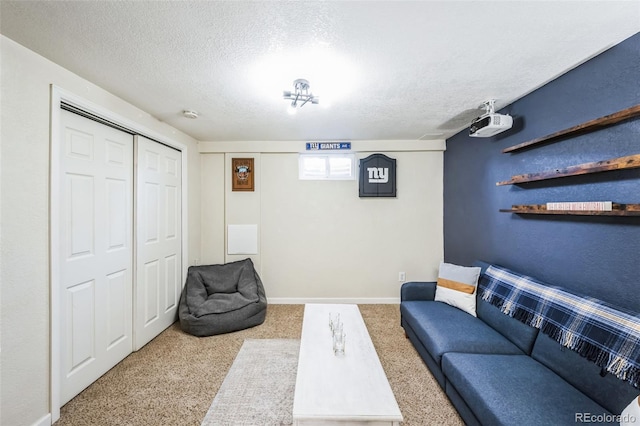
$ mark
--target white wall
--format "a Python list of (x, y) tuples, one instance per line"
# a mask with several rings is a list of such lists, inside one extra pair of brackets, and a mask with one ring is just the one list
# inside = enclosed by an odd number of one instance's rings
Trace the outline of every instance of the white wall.
[(190, 259), (200, 257), (200, 165), (197, 142), (102, 89), (19, 45), (4, 36), (0, 36), (1, 66), (1, 95), (0, 216), (1, 220), (0, 273), (1, 290), (0, 313), (0, 364), (1, 368), (0, 401), (0, 425), (31, 425), (40, 421), (46, 423), (50, 412), (49, 365), (50, 356), (49, 291), (49, 197), (50, 85), (55, 85), (177, 142), (184, 144), (188, 150), (189, 247)]
[[(260, 247), (260, 229), (262, 182), (260, 178), (261, 172), (261, 154), (257, 153), (225, 153), (225, 175), (229, 177), (225, 181), (225, 196), (224, 200), (226, 225), (258, 225), (258, 247)], [(231, 172), (232, 158), (254, 158), (254, 192), (242, 191), (232, 191)], [(257, 270), (261, 271), (261, 255), (259, 250), (257, 255), (226, 254), (225, 259), (226, 263), (244, 259), (250, 256)], [(228, 231), (226, 240), (228, 241)], [(225, 254), (227, 252), (225, 244)]]
[(202, 222), (201, 243), (201, 258), (197, 260), (200, 265), (225, 263), (225, 202), (225, 154), (209, 154), (201, 156), (201, 188), (206, 188), (201, 191), (201, 218)]
[[(224, 215), (219, 211), (203, 219), (202, 227), (203, 235), (220, 235), (228, 224), (257, 224), (259, 232), (259, 254), (251, 257), (257, 266), (271, 303), (335, 300), (361, 302), (393, 302), (399, 300), (398, 272), (406, 272), (407, 280), (432, 280), (436, 278), (438, 265), (443, 258), (443, 141), (365, 141), (351, 143), (358, 159), (379, 151), (397, 160), (397, 197), (375, 199), (358, 197), (358, 181), (302, 181), (298, 179), (298, 151), (304, 151), (304, 142), (251, 142), (235, 143), (201, 142), (202, 162), (202, 199), (213, 199), (224, 191)], [(231, 192), (230, 171), (232, 157), (255, 157), (255, 192)], [(222, 240), (208, 241), (203, 237), (203, 253), (217, 253), (204, 259), (206, 264), (237, 260), (245, 256), (219, 256), (227, 252)], [(225, 175), (220, 177), (219, 166), (224, 155)]]

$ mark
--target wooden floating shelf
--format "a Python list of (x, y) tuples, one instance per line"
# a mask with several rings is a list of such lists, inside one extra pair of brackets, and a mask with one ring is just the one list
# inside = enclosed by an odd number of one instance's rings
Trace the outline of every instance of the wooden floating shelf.
[(513, 205), (511, 209), (500, 209), (499, 212), (504, 212), (520, 214), (535, 214), (558, 215), (577, 215), (600, 216), (640, 216), (640, 204), (622, 204), (614, 203), (611, 211), (589, 210), (547, 210), (545, 204), (523, 205)]
[(593, 131), (618, 123), (622, 121), (640, 116), (640, 104), (621, 111), (589, 121), (554, 133), (509, 147), (502, 150), (503, 153), (515, 152), (521, 150), (545, 143), (549, 143), (571, 135), (576, 135)]
[(524, 183), (528, 182), (539, 181), (557, 178), (617, 170), (640, 168), (640, 154), (633, 155), (595, 162), (582, 164), (559, 169), (550, 170), (536, 173), (532, 173), (512, 176), (510, 180), (495, 183), (498, 186)]

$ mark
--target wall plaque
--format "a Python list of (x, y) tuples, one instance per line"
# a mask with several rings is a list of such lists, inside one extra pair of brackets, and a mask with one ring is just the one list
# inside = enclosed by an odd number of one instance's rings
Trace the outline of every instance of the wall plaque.
[(254, 191), (254, 158), (232, 158), (232, 191)]
[(386, 156), (387, 155), (377, 153), (360, 160), (359, 181), (359, 197), (396, 197), (396, 160)]

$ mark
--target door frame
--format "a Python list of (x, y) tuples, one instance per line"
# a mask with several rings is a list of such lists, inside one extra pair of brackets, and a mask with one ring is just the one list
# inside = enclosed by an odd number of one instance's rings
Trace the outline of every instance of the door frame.
[[(49, 205), (49, 266), (50, 298), (50, 407), (52, 424), (60, 418), (60, 393), (61, 379), (60, 374), (61, 352), (60, 289), (60, 250), (61, 237), (57, 225), (60, 221), (60, 191), (62, 183), (60, 177), (60, 151), (64, 142), (60, 138), (62, 102), (136, 133), (176, 149), (182, 152), (182, 171), (181, 175), (182, 197), (182, 240), (182, 273), (183, 283), (186, 278), (188, 266), (188, 180), (188, 149), (186, 145), (171, 139), (132, 120), (85, 99), (55, 85), (51, 85), (50, 126), (50, 182)], [(133, 286), (135, 295), (135, 255), (135, 245), (136, 225), (134, 220), (133, 227), (133, 250), (134, 254), (133, 265)], [(133, 187), (134, 201), (135, 206), (136, 191)], [(136, 166), (134, 163), (134, 180)]]

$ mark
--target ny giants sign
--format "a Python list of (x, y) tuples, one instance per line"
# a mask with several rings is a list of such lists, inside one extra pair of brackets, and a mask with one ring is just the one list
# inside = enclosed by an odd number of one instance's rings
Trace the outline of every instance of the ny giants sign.
[(360, 160), (359, 179), (359, 197), (396, 197), (396, 160), (378, 153)]

